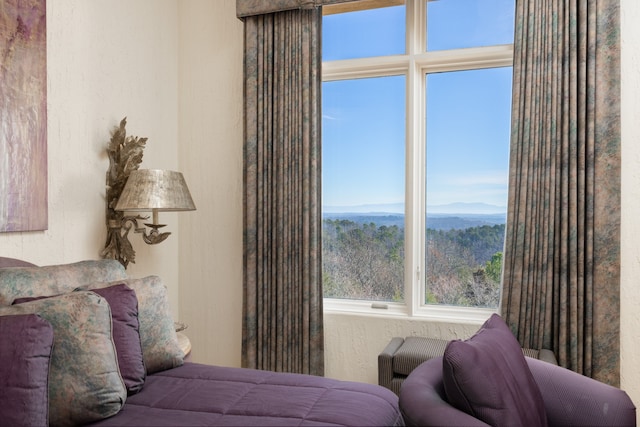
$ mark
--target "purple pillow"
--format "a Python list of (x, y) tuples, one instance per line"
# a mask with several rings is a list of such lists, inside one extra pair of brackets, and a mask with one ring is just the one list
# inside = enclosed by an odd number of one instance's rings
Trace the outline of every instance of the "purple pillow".
[(49, 365), (54, 337), (51, 324), (37, 315), (32, 314), (26, 315), (16, 315), (0, 316), (0, 377), (0, 419), (3, 425), (12, 426), (45, 426), (49, 424), (48, 407), (48, 383)]
[[(125, 384), (128, 395), (132, 395), (140, 391), (144, 384), (146, 376), (146, 369), (143, 359), (141, 342), (139, 332), (138, 303), (135, 291), (124, 284), (118, 284), (112, 286), (90, 290), (105, 298), (110, 307), (113, 327), (112, 332), (113, 339), (117, 353), (117, 357), (120, 373)], [(43, 296), (19, 298), (14, 300), (13, 305), (52, 297)]]
[(491, 425), (508, 426), (513, 425), (546, 426), (547, 422), (543, 399), (518, 343), (508, 326), (497, 314), (493, 314), (474, 336), (465, 341), (453, 340), (446, 347), (443, 359), (443, 382), (447, 400), (455, 407)]
[(121, 375), (123, 379), (129, 396), (141, 390), (145, 382), (146, 370), (143, 360), (141, 342), (139, 332), (138, 303), (135, 291), (124, 284), (119, 284), (113, 286), (90, 290), (106, 299), (111, 309), (113, 328), (113, 338), (117, 352), (117, 357)]

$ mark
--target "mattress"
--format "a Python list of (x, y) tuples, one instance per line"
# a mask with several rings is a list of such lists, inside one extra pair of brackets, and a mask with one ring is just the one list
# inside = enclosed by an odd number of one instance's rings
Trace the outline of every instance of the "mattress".
[(117, 415), (93, 424), (97, 426), (190, 426), (229, 425), (290, 426), (403, 426), (404, 422), (399, 410), (397, 396), (388, 389), (375, 385), (342, 381), (315, 376), (186, 363), (182, 366), (148, 376), (141, 392), (128, 398), (123, 408)]

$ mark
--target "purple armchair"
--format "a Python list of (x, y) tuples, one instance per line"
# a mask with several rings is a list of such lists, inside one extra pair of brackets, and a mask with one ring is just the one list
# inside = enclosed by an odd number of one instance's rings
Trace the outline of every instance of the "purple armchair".
[[(542, 395), (549, 426), (636, 426), (636, 413), (634, 404), (624, 391), (581, 375), (567, 369), (527, 357), (526, 360)], [(443, 357), (436, 357), (421, 364), (408, 376), (401, 386), (399, 398), (400, 407), (407, 426), (488, 426), (485, 423), (450, 405), (447, 401), (443, 384)]]

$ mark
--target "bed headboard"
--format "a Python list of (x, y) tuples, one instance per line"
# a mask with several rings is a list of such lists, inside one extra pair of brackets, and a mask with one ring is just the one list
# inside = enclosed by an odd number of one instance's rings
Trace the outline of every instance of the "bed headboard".
[(9, 267), (31, 267), (36, 266), (36, 265), (29, 262), (13, 258), (4, 257), (0, 257), (0, 268)]

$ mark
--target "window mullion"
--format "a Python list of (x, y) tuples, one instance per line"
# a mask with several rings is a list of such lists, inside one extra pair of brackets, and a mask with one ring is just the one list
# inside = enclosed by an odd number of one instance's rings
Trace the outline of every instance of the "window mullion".
[(380, 77), (394, 75), (398, 75), (406, 73), (408, 60), (408, 55), (396, 55), (396, 56), (369, 58), (364, 58), (326, 62), (322, 64), (323, 81), (328, 81), (375, 77)]
[(501, 67), (512, 66), (513, 62), (513, 45), (500, 45), (498, 46), (492, 46), (475, 48), (461, 49), (454, 51), (421, 52), (416, 54), (413, 59), (424, 66), (425, 71), (429, 73)]
[(426, 24), (426, 0), (407, 0), (407, 52), (409, 59), (409, 66), (407, 72), (407, 142), (405, 216), (405, 300), (409, 315), (414, 316), (424, 298), (424, 239), (423, 235), (424, 223), (424, 149), (424, 81), (420, 67), (416, 59), (424, 50), (425, 46)]
[(426, 0), (407, 0), (406, 5), (407, 17), (406, 26), (407, 48), (407, 54), (411, 56), (423, 53), (426, 49)]
[(425, 245), (424, 238), (424, 197), (425, 189), (424, 180), (425, 174), (424, 113), (425, 98), (424, 81), (419, 64), (412, 59), (408, 70), (407, 87), (407, 149), (406, 176), (405, 231), (406, 249), (405, 296), (407, 307), (411, 316), (415, 315), (424, 299), (424, 249)]

